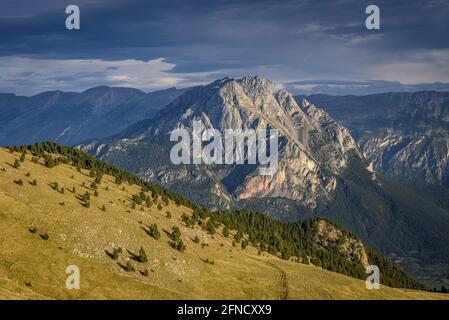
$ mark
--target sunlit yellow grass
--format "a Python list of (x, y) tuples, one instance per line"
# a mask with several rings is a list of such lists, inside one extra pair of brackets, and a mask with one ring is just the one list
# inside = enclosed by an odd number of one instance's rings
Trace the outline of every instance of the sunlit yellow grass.
[[(155, 205), (151, 208), (131, 207), (131, 196), (140, 192), (140, 188), (126, 184), (116, 185), (113, 177), (105, 176), (98, 187), (99, 197), (91, 196), (91, 208), (84, 208), (78, 197), (87, 191), (94, 193), (89, 187), (93, 179), (86, 170), (79, 172), (71, 166), (63, 165), (50, 169), (40, 164), (32, 163), (30, 154), (18, 169), (11, 167), (20, 154), (0, 149), (0, 174), (0, 299), (278, 299), (284, 297), (280, 274), (285, 273), (287, 279), (288, 299), (432, 299), (449, 298), (445, 295), (383, 287), (379, 290), (366, 290), (364, 282), (308, 265), (282, 260), (267, 254), (258, 255), (257, 249), (250, 247), (244, 250), (232, 246), (232, 240), (221, 236), (221, 228), (213, 237), (197, 226), (193, 229), (187, 228), (181, 220), (182, 213), (191, 214), (191, 210), (171, 203), (159, 211)], [(67, 275), (65, 271), (68, 265), (78, 265), (81, 273), (81, 290), (68, 290), (65, 284)], [(168, 235), (162, 230), (169, 232), (175, 224), (181, 229), (183, 241), (188, 248), (182, 254), (170, 247)], [(147, 263), (132, 262), (136, 272), (125, 272), (117, 262), (125, 265), (130, 256), (127, 251), (137, 254), (142, 245), (149, 259)], [(143, 229), (155, 222), (161, 232), (161, 238), (155, 241)], [(121, 246), (124, 250), (118, 261), (112, 260), (105, 252)], [(54, 181), (66, 190), (63, 195), (50, 186)], [(46, 233), (51, 237), (46, 241), (39, 236)], [(148, 278), (141, 274), (146, 268), (150, 271)], [(192, 241), (195, 236), (200, 237), (200, 245)], [(29, 184), (34, 178), (38, 182), (37, 187)], [(23, 187), (14, 182), (23, 179)], [(33, 227), (38, 230), (35, 234), (28, 230)], [(166, 218), (168, 210), (173, 217)], [(69, 191), (76, 187), (76, 194)], [(206, 258), (215, 263), (206, 263)], [(100, 210), (104, 204), (106, 211)]]

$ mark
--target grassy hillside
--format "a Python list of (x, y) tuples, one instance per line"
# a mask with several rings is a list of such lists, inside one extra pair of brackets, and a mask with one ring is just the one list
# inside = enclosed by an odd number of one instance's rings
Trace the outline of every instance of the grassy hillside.
[[(220, 226), (212, 236), (199, 226), (187, 227), (181, 215), (192, 215), (192, 209), (176, 204), (170, 200), (167, 205), (159, 197), (149, 208), (145, 205), (132, 206), (132, 195), (141, 193), (141, 188), (126, 182), (117, 185), (116, 178), (105, 174), (97, 185), (98, 197), (91, 186), (95, 179), (88, 170), (79, 169), (67, 164), (61, 164), (51, 169), (43, 165), (43, 158), (34, 163), (29, 152), (23, 162), (19, 161), (20, 153), (11, 153), (5, 149), (0, 149), (0, 299), (238, 299), (445, 299), (449, 295), (383, 287), (379, 290), (367, 290), (363, 281), (290, 260), (282, 260), (268, 253), (258, 254), (258, 250), (251, 245), (244, 249), (239, 245), (233, 246), (233, 230), (228, 237), (222, 236), (223, 230)], [(66, 268), (70, 265), (78, 265), (81, 273), (81, 290), (66, 290)], [(181, 252), (171, 246), (173, 240), (171, 234), (174, 225), (179, 228), (185, 249)], [(149, 235), (149, 227), (156, 223), (161, 236), (158, 240)], [(139, 249), (144, 248), (148, 262), (138, 262)], [(114, 248), (122, 248), (115, 261), (112, 257)], [(82, 197), (87, 191), (90, 195), (89, 207)], [(128, 263), (135, 271), (125, 270)]]

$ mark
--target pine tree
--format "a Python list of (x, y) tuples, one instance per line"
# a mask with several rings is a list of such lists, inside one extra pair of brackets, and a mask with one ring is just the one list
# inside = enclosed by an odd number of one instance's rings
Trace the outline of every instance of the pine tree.
[(37, 186), (37, 182), (36, 179), (32, 179), (34, 180), (30, 183), (32, 184), (30, 185)]
[(45, 155), (44, 158), (44, 165), (49, 168), (53, 168), (56, 164), (55, 160), (53, 159), (54, 158), (48, 155)]
[(83, 196), (82, 198), (83, 202), (87, 203), (85, 202), (89, 202), (90, 198), (90, 196), (89, 192), (86, 191), (83, 195)]
[(183, 252), (185, 251), (186, 247), (182, 239), (180, 239), (176, 244), (176, 248), (178, 251)]
[(119, 250), (116, 248), (113, 249), (112, 258), (114, 260), (118, 260), (119, 258)]
[(138, 257), (140, 262), (143, 263), (149, 262), (148, 261), (148, 259), (145, 251), (143, 247), (141, 247), (139, 251), (139, 255)]
[(215, 234), (215, 225), (211, 219), (209, 219), (206, 225), (206, 229), (208, 232), (208, 233), (212, 235)]
[(158, 229), (157, 224), (154, 224), (150, 225), (149, 229), (149, 233), (151, 237), (152, 237), (156, 240), (158, 240), (159, 239), (161, 235)]
[(240, 243), (240, 240), (241, 242), (243, 236), (240, 230), (236, 233), (235, 237), (234, 237), (236, 242), (239, 243)]
[(16, 159), (13, 165), (13, 167), (17, 169), (20, 168), (20, 164), (19, 160)]
[(131, 261), (127, 261), (127, 262), (124, 268), (126, 272), (134, 272), (135, 270), (135, 269), (130, 262)]
[(24, 162), (25, 158), (25, 153), (22, 153), (20, 157), (20, 162)]
[(225, 226), (223, 230), (223, 235), (225, 238), (229, 237), (229, 231), (227, 227)]
[(90, 208), (90, 195), (87, 191), (83, 194), (82, 199), (84, 207), (89, 208)]
[(180, 240), (181, 234), (180, 230), (177, 226), (173, 226), (172, 228), (172, 232), (171, 235), (174, 242), (178, 242)]

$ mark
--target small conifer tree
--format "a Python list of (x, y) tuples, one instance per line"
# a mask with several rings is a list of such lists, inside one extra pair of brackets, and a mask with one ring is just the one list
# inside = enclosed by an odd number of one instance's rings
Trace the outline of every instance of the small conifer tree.
[(139, 260), (141, 263), (145, 263), (148, 262), (148, 259), (145, 251), (143, 247), (141, 247), (139, 251)]
[(19, 160), (16, 159), (13, 165), (13, 167), (17, 169), (20, 168), (20, 164)]

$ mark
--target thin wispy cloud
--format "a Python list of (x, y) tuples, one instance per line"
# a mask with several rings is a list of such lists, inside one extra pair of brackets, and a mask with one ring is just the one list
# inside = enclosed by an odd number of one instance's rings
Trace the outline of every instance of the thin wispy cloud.
[[(80, 91), (88, 85), (126, 85), (148, 90), (165, 85), (187, 86), (207, 82), (221, 76), (237, 77), (250, 73), (256, 73), (284, 83), (300, 80), (332, 79), (341, 80), (385, 80), (409, 83), (442, 81), (449, 82), (446, 52), (449, 48), (447, 17), (449, 13), (449, 3), (445, 1), (384, 1), (377, 1), (381, 11), (381, 30), (368, 31), (365, 27), (365, 9), (369, 2), (356, 0), (334, 1), (262, 1), (228, 0), (206, 1), (156, 0), (152, 1), (134, 0), (84, 0), (76, 1), (81, 10), (81, 30), (71, 31), (65, 29), (65, 7), (73, 1), (55, 1), (7, 0), (2, 2), (0, 17), (0, 68), (8, 73), (0, 78), (0, 90), (28, 94), (48, 89), (70, 89)], [(20, 79), (20, 74), (27, 71), (34, 74), (27, 79)], [(23, 58), (23, 64), (11, 64), (12, 58)], [(97, 66), (91, 70), (85, 70), (90, 61)], [(71, 67), (76, 60), (80, 69)], [(39, 70), (39, 61), (46, 70)], [(125, 61), (134, 61), (132, 66)]]

